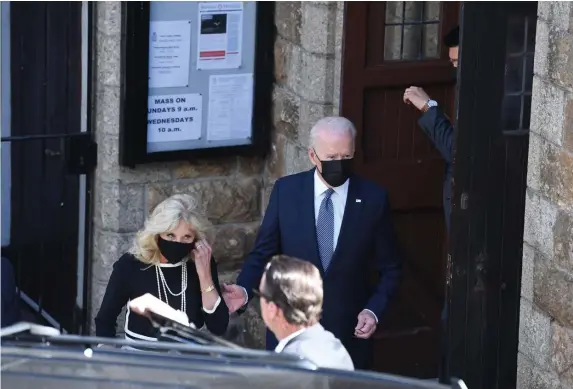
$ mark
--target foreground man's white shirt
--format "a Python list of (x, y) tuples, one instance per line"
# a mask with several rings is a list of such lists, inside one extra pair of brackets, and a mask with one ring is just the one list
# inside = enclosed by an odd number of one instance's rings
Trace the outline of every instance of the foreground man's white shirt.
[(298, 330), (284, 338), (280, 341), (279, 342), (274, 351), (278, 353), (282, 352), (290, 340), (294, 339), (297, 336), (302, 333), (307, 329), (305, 328), (301, 328), (303, 329)]

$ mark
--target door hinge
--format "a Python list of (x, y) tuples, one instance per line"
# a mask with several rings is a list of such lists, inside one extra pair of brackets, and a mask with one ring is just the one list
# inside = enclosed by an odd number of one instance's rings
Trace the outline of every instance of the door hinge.
[(92, 134), (88, 132), (71, 137), (66, 138), (65, 167), (68, 174), (76, 174), (78, 175), (91, 173), (97, 165), (97, 143), (92, 138)]

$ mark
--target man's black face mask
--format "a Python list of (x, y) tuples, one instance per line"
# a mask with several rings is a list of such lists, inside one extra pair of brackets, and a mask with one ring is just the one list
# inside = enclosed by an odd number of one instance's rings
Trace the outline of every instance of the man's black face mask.
[(340, 186), (346, 182), (352, 172), (352, 168), (353, 158), (337, 160), (320, 160), (318, 156), (314, 150), (316, 158), (321, 162), (321, 172), (319, 169), (319, 172), (327, 184), (332, 187), (336, 187)]

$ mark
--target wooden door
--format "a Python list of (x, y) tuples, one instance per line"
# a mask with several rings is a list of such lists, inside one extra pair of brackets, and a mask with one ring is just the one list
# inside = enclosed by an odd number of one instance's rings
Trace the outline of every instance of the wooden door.
[(346, 2), (341, 113), (355, 124), (358, 132), (354, 167), (358, 173), (377, 182), (389, 190), (395, 225), (404, 258), (404, 277), (398, 292), (386, 316), (382, 318), (375, 339), (375, 370), (419, 377), (437, 377), (441, 332), (440, 317), (444, 301), (445, 247), (446, 234), (442, 201), (442, 191), (444, 179), (444, 161), (416, 123), (421, 114), (413, 107), (403, 103), (402, 96), (405, 89), (412, 85), (422, 87), (451, 114), (454, 100), (455, 71), (448, 59), (448, 51), (441, 43), (443, 35), (457, 24), (459, 2)]
[(449, 312), (447, 369), (450, 375), (462, 378), (470, 389), (511, 389), (516, 387), (523, 240), (527, 169), (537, 15), (537, 2), (464, 2), (461, 10), (458, 94), (455, 152), (453, 207), (450, 249), (452, 260), (452, 275), (448, 293)]

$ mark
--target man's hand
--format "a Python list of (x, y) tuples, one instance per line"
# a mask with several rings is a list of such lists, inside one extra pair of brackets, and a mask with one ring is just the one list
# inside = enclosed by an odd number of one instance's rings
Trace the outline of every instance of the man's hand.
[(363, 310), (358, 316), (358, 323), (355, 329), (355, 336), (362, 339), (367, 339), (371, 337), (374, 333), (377, 327), (376, 320), (373, 315), (369, 311)]
[(405, 92), (403, 96), (403, 100), (405, 103), (409, 103), (415, 106), (418, 110), (422, 110), (427, 102), (431, 99), (426, 92), (422, 88), (411, 86), (405, 90)]
[(244, 289), (238, 285), (232, 284), (222, 284), (222, 290), (223, 298), (228, 308), (230, 313), (234, 313), (243, 306), (247, 302)]

